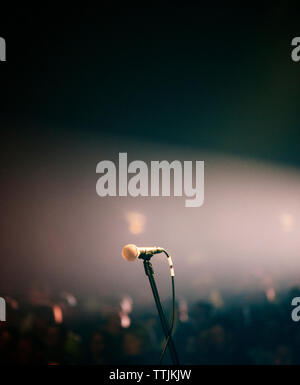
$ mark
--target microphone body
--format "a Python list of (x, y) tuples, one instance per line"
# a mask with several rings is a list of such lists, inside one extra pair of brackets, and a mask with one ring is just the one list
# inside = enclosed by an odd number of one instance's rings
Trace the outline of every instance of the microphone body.
[(164, 249), (159, 247), (137, 247), (137, 246), (133, 244), (129, 244), (124, 246), (122, 250), (122, 254), (123, 258), (127, 261), (135, 261), (135, 260), (144, 256), (150, 256), (154, 254), (160, 253), (164, 251)]
[(175, 274), (172, 259), (165, 250), (165, 249), (158, 247), (137, 247), (136, 245), (132, 244), (128, 244), (123, 247), (122, 252), (122, 257), (127, 261), (131, 262), (136, 260), (139, 258), (147, 257), (147, 256), (151, 257), (152, 255), (164, 252), (166, 254), (170, 269), (170, 274), (171, 276), (175, 276)]
[(163, 248), (157, 247), (140, 247), (138, 248), (139, 252), (139, 257), (143, 255), (151, 255), (163, 252), (164, 250)]

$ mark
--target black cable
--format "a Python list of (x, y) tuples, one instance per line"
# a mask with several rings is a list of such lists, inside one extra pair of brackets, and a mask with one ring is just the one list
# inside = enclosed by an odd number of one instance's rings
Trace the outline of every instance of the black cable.
[[(154, 272), (151, 264), (150, 261), (151, 255), (150, 258), (145, 258), (143, 263), (146, 275), (148, 277), (153, 294), (158, 312), (161, 322), (164, 333), (166, 338), (168, 337), (170, 333), (169, 332), (170, 330), (164, 314), (164, 312), (161, 303), (153, 274), (154, 274)], [(168, 346), (172, 360), (172, 361), (175, 365), (179, 365), (179, 361), (175, 346), (172, 338), (171, 335), (168, 342)], [(170, 258), (169, 259), (170, 267), (172, 264)], [(173, 272), (171, 267), (171, 275), (173, 275)]]
[[(165, 340), (162, 351), (160, 357), (160, 364), (162, 364), (162, 361), (164, 357), (168, 344), (173, 333), (175, 320), (175, 287), (174, 276), (171, 276), (172, 288), (172, 311), (171, 326), (167, 337)], [(165, 250), (164, 252), (168, 258), (169, 256)]]

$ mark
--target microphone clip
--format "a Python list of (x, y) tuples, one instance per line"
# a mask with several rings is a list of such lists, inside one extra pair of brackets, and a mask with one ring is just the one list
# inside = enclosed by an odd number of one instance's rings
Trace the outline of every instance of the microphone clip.
[(148, 252), (146, 253), (141, 253), (138, 257), (138, 259), (141, 259), (145, 261), (150, 261), (150, 260), (154, 254), (155, 253)]
[(154, 275), (154, 271), (152, 265), (150, 261), (151, 256), (148, 256), (146, 259), (142, 258), (143, 259), (143, 263), (146, 276), (148, 276), (149, 277)]

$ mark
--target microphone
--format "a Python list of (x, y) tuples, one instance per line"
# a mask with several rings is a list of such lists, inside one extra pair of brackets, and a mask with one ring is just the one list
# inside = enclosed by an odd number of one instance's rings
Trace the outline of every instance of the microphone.
[(163, 252), (164, 250), (163, 248), (157, 247), (137, 247), (136, 245), (132, 244), (128, 244), (123, 247), (122, 252), (122, 256), (126, 261), (130, 261), (130, 262), (134, 261), (140, 257), (141, 256), (151, 255)]
[(154, 254), (160, 253), (164, 252), (166, 254), (170, 269), (170, 274), (171, 276), (175, 276), (174, 268), (172, 259), (165, 250), (165, 249), (158, 247), (137, 247), (136, 245), (132, 244), (128, 244), (123, 247), (122, 252), (122, 257), (127, 261), (131, 262), (143, 256), (151, 256)]

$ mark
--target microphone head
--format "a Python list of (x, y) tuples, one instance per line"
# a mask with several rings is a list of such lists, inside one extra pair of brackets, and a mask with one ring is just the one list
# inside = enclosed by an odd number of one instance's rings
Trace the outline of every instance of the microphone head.
[(124, 246), (122, 250), (122, 257), (127, 261), (131, 261), (129, 262), (135, 261), (138, 257), (140, 253), (138, 248), (136, 245), (132, 244), (128, 244)]

